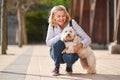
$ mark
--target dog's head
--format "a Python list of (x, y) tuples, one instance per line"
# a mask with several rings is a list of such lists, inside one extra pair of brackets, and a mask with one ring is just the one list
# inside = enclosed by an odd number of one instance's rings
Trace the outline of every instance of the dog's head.
[(74, 40), (74, 38), (76, 34), (73, 28), (71, 27), (68, 27), (64, 28), (64, 30), (62, 32), (61, 40), (64, 41), (70, 41)]

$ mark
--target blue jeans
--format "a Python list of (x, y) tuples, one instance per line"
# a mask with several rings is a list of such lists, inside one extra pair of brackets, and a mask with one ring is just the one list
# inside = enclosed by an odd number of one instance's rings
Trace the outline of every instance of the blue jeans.
[(58, 65), (62, 63), (67, 63), (67, 67), (72, 67), (72, 66), (75, 62), (76, 61), (77, 61), (79, 57), (78, 56), (77, 54), (70, 54), (66, 53), (62, 54), (61, 52), (63, 51), (65, 47), (64, 43), (60, 40), (58, 41), (51, 47), (50, 51), (50, 55), (54, 61), (56, 66), (57, 65)]

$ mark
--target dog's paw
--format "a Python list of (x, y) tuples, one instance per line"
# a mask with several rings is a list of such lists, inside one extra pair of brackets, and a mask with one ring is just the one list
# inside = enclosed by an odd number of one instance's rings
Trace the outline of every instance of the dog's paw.
[(63, 55), (67, 50), (67, 48), (65, 48), (62, 52)]
[(66, 50), (66, 53), (70, 53), (68, 54), (74, 53), (74, 50), (73, 49), (70, 49)]
[(66, 53), (65, 49), (64, 51), (63, 49), (62, 54)]
[(96, 70), (87, 70), (87, 73), (90, 74), (96, 74)]

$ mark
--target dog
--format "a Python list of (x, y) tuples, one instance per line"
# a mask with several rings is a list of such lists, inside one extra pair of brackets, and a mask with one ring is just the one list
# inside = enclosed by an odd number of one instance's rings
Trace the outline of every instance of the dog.
[[(96, 59), (94, 54), (90, 46), (86, 46), (88, 47), (82, 48), (80, 49), (78, 53), (77, 53), (80, 58), (80, 61), (83, 68), (86, 72), (86, 73), (91, 74), (96, 74)], [(62, 40), (65, 44), (65, 48), (62, 52), (63, 55), (65, 52), (69, 54), (71, 54), (75, 53), (74, 50), (74, 48), (72, 48), (82, 40), (77, 36), (77, 35), (73, 28), (71, 27), (67, 27), (63, 29), (65, 30), (62, 31), (61, 38), (61, 42)]]

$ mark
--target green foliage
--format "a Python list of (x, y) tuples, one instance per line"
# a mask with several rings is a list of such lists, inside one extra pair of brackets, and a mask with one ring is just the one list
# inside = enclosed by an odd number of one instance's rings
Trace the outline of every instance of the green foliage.
[(48, 2), (47, 6), (52, 7), (56, 5), (64, 5), (67, 9), (69, 2), (69, 0), (48, 0), (47, 4)]
[[(27, 18), (28, 22), (27, 20), (27, 25), (32, 26), (37, 25), (35, 26), (44, 25), (47, 23), (46, 20), (48, 17), (47, 18), (48, 12), (46, 11), (32, 11), (28, 13), (27, 14)], [(32, 21), (32, 25), (31, 23)]]
[(45, 35), (43, 31), (46, 31), (47, 25), (48, 25), (47, 20), (47, 18), (48, 12), (44, 11), (32, 11), (28, 13), (26, 19), (27, 33), (28, 37), (28, 41), (29, 43), (33, 42), (38, 43), (39, 42), (43, 42), (45, 38), (44, 37)]
[(38, 4), (46, 5), (48, 7), (52, 7), (56, 5), (65, 5), (63, 6), (68, 7), (69, 3), (69, 0), (36, 0)]

